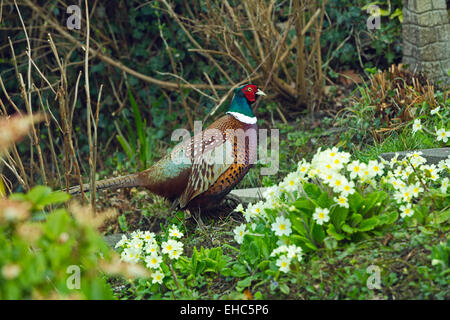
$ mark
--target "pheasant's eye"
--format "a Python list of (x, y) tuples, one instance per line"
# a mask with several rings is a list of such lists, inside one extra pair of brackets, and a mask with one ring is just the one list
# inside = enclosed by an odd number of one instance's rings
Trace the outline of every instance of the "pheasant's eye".
[(250, 87), (246, 90), (249, 92), (253, 91), (252, 90), (252, 88)]

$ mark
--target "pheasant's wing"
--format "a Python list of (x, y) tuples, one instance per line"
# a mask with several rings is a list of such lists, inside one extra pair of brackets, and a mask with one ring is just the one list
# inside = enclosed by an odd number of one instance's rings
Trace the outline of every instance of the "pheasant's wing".
[(193, 161), (191, 171), (186, 188), (179, 198), (180, 207), (183, 208), (194, 198), (200, 194), (208, 190), (216, 181), (232, 164), (234, 160), (233, 155), (233, 148), (232, 143), (221, 134), (217, 134), (212, 136), (207, 137), (200, 134), (193, 137), (190, 144), (191, 158)]

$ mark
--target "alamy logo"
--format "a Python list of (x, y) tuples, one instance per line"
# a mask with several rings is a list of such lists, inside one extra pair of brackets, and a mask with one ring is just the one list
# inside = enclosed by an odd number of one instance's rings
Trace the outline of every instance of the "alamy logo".
[(67, 20), (66, 24), (68, 29), (71, 30), (75, 29), (80, 30), (81, 28), (81, 10), (79, 6), (75, 5), (71, 5), (67, 7), (67, 14), (71, 14), (70, 15)]
[(380, 286), (381, 280), (380, 275), (381, 271), (379, 267), (375, 265), (369, 265), (371, 266), (367, 267), (366, 272), (370, 275), (367, 280), (366, 284), (368, 289), (372, 290), (375, 289), (381, 289), (381, 284)]
[(75, 265), (71, 265), (67, 268), (66, 273), (71, 275), (66, 279), (66, 285), (68, 289), (72, 290), (76, 290), (80, 289), (81, 285), (81, 271), (79, 266)]
[[(172, 134), (171, 141), (182, 141), (171, 151), (171, 160), (178, 165), (193, 165), (204, 163), (210, 165), (218, 165), (231, 164), (235, 162), (238, 164), (256, 164), (258, 160), (261, 165), (270, 164), (270, 167), (261, 167), (261, 175), (272, 175), (277, 173), (279, 168), (279, 129), (270, 129), (270, 156), (268, 152), (268, 129), (262, 129), (257, 130), (253, 129), (228, 129), (223, 132), (217, 129), (210, 129), (202, 130), (202, 121), (194, 121), (194, 138), (192, 139), (188, 130), (184, 129), (177, 129)], [(224, 135), (227, 137), (224, 141)], [(232, 143), (234, 140), (236, 145)]]
[(370, 16), (367, 20), (367, 27), (369, 30), (380, 29), (381, 25), (381, 12), (380, 8), (376, 5), (371, 5), (367, 8), (367, 12)]

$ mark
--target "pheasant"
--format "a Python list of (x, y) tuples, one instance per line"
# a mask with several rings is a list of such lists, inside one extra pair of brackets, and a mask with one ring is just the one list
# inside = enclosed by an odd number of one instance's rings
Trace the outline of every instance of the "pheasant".
[[(225, 197), (243, 178), (256, 160), (257, 146), (257, 119), (251, 108), (251, 104), (256, 101), (256, 95), (266, 95), (254, 85), (250, 84), (235, 89), (233, 99), (226, 114), (214, 122), (205, 130), (181, 142), (170, 152), (149, 168), (138, 173), (103, 180), (96, 182), (96, 189), (135, 187), (144, 187), (153, 193), (164, 197), (172, 202), (172, 207), (182, 209), (194, 209), (207, 210), (218, 206)], [(76, 186), (69, 189), (69, 194), (77, 194), (81, 192), (80, 186)], [(90, 184), (83, 184), (83, 191), (88, 192), (90, 188)]]

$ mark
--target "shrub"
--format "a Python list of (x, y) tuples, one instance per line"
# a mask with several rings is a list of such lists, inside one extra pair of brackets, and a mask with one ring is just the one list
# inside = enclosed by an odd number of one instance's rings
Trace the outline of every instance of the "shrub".
[(0, 198), (0, 299), (114, 299), (112, 291), (104, 276), (104, 272), (124, 275), (128, 277), (146, 276), (146, 270), (138, 268), (129, 269), (127, 264), (119, 262), (114, 253), (95, 229), (101, 224), (103, 218), (98, 216), (94, 217), (90, 209), (72, 205), (69, 210), (63, 208), (52, 210), (49, 214), (43, 207), (53, 205), (67, 201), (70, 196), (61, 191), (52, 192), (50, 188), (42, 186), (37, 186), (25, 194), (17, 193), (12, 195), (8, 198)]

